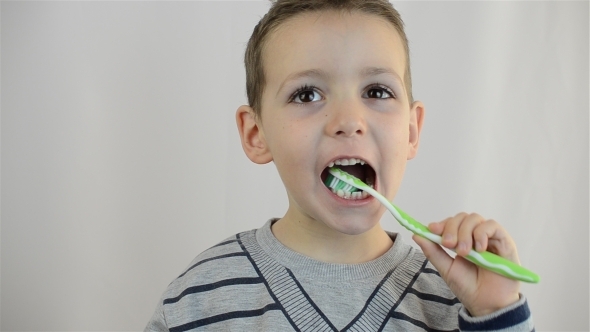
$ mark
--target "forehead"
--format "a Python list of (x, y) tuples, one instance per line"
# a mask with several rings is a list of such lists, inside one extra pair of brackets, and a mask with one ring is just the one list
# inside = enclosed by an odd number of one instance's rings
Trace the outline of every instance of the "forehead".
[(268, 38), (263, 51), (264, 70), (268, 88), (272, 90), (274, 84), (280, 84), (281, 79), (293, 73), (313, 69), (321, 69), (336, 77), (353, 76), (368, 68), (387, 68), (396, 72), (402, 82), (404, 77), (406, 61), (405, 49), (398, 32), (392, 24), (379, 16), (357, 12), (324, 11), (319, 12), (299, 14), (282, 23)]

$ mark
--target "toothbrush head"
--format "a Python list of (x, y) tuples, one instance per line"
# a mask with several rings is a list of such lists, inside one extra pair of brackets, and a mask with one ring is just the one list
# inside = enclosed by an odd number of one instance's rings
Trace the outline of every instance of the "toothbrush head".
[(328, 174), (326, 179), (325, 179), (324, 183), (326, 186), (334, 191), (342, 190), (342, 191), (351, 193), (355, 192), (360, 191), (359, 189), (337, 178), (331, 174)]
[[(329, 169), (329, 171), (324, 183), (327, 187), (335, 191), (340, 190), (351, 193), (355, 192), (362, 191), (361, 187), (367, 187), (367, 185), (357, 178), (337, 168), (333, 167)], [(347, 181), (343, 180), (346, 179)], [(351, 184), (354, 183), (355, 185)]]

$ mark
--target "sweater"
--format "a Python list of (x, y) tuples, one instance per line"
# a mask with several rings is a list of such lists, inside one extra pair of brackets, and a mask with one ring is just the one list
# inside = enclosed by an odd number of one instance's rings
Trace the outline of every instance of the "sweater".
[(275, 238), (271, 230), (273, 220), (269, 220), (262, 228), (237, 234), (204, 251), (166, 289), (145, 331), (339, 331), (534, 331), (533, 323), (526, 299), (522, 296), (518, 302), (497, 312), (481, 317), (471, 317), (448, 287), (434, 267), (420, 251), (405, 243), (399, 234), (389, 233), (395, 244), (383, 255), (374, 260), (358, 264), (338, 264), (321, 262), (300, 254), (286, 247)]

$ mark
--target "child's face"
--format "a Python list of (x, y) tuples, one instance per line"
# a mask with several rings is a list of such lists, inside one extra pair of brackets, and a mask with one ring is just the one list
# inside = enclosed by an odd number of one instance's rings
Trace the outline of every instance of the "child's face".
[(376, 199), (347, 200), (332, 193), (322, 182), (322, 174), (328, 165), (338, 159), (358, 158), (367, 162), (375, 172), (375, 188), (392, 201), (400, 185), (407, 160), (412, 158), (416, 152), (422, 116), (422, 106), (418, 101), (410, 106), (403, 81), (406, 62), (401, 38), (391, 24), (375, 16), (355, 13), (324, 12), (300, 15), (284, 23), (269, 38), (263, 59), (267, 82), (262, 98), (262, 113), (259, 125), (263, 139), (286, 187), (290, 203), (286, 217), (294, 217), (301, 221), (311, 222), (347, 234), (361, 234), (373, 228), (379, 221), (385, 210)]

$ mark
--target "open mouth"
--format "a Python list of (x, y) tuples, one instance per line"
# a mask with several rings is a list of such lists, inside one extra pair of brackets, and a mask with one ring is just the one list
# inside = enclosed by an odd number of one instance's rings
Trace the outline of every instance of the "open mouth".
[(347, 158), (343, 159), (337, 159), (332, 162), (322, 171), (321, 176), (322, 183), (336, 195), (343, 198), (355, 200), (368, 198), (368, 193), (358, 190), (356, 192), (336, 191), (328, 186), (325, 182), (329, 175), (328, 169), (332, 167), (338, 168), (347, 173), (356, 177), (371, 187), (375, 187), (376, 173), (372, 167), (364, 160), (356, 158)]

